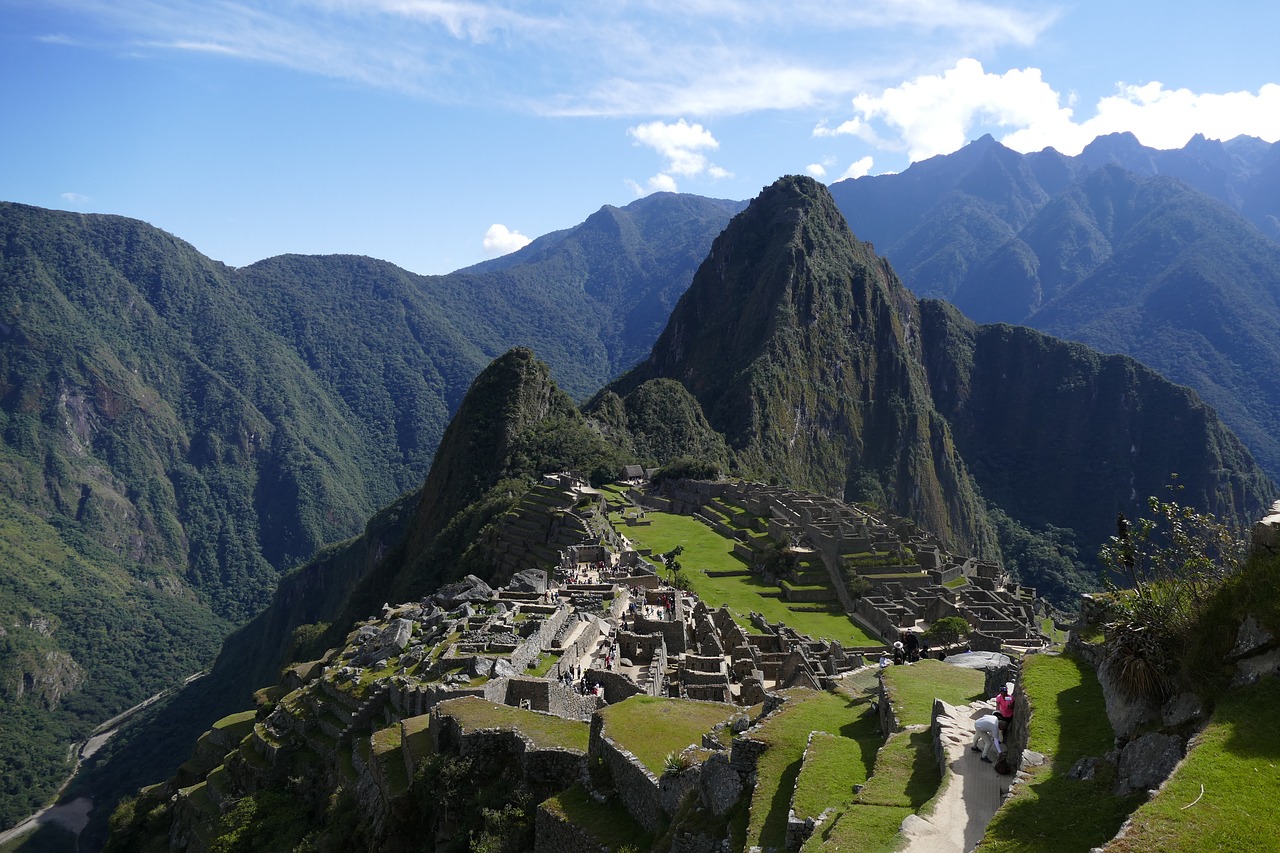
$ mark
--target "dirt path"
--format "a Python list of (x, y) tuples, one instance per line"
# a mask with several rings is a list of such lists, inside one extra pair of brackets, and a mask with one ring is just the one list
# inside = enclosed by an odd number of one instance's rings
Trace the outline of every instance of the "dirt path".
[(982, 762), (979, 754), (970, 750), (974, 734), (973, 721), (992, 711), (991, 703), (976, 703), (958, 708), (942, 703), (947, 713), (938, 720), (951, 774), (930, 815), (909, 817), (903, 824), (903, 834), (909, 840), (902, 853), (968, 853), (978, 844), (1007, 791), (1012, 777), (996, 774), (992, 765)]

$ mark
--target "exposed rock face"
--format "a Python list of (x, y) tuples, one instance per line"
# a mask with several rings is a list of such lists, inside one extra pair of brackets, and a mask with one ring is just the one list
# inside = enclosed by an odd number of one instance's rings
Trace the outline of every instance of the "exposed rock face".
[(1183, 756), (1183, 740), (1175, 735), (1153, 733), (1145, 735), (1130, 743), (1121, 751), (1116, 777), (1115, 792), (1120, 795), (1156, 788), (1168, 777)]
[(1280, 501), (1276, 501), (1270, 508), (1269, 514), (1256, 523), (1252, 530), (1252, 543), (1255, 550), (1271, 554), (1280, 554)]
[(47, 651), (42, 654), (24, 662), (17, 681), (15, 693), (18, 698), (29, 695), (46, 708), (55, 708), (65, 696), (78, 690), (84, 683), (86, 676), (84, 669), (67, 653), (60, 651)]

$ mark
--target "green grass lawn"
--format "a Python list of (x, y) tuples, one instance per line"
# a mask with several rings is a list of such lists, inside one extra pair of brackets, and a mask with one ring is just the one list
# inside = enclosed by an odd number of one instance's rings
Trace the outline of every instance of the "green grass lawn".
[(604, 734), (634, 755), (655, 774), (661, 776), (667, 755), (679, 752), (693, 744), (701, 744), (701, 736), (739, 712), (732, 705), (636, 695), (599, 711), (604, 721)]
[[(983, 853), (1083, 853), (1110, 840), (1141, 799), (1141, 794), (1119, 799), (1112, 794), (1113, 772), (1105, 769), (1090, 781), (1070, 780), (1064, 775), (1080, 757), (1104, 755), (1112, 746), (1114, 737), (1096, 675), (1088, 665), (1068, 656), (1032, 655), (1023, 666), (1023, 683), (1033, 711), (1028, 748), (1048, 755), (1048, 763), (1031, 771), (1032, 779), (1015, 787), (1013, 796), (998, 810), (978, 848)], [(1143, 849), (1164, 850), (1157, 845)]]
[(1123, 853), (1157, 850), (1178, 853), (1209, 851), (1262, 851), (1280, 843), (1280, 729), (1275, 724), (1280, 696), (1280, 681), (1270, 678), (1253, 687), (1223, 694), (1210, 722), (1174, 776), (1158, 794), (1135, 811), (1129, 833), (1108, 850)]
[(569, 720), (550, 715), (504, 705), (499, 705), (477, 697), (461, 697), (440, 703), (437, 707), (439, 713), (451, 716), (458, 721), (464, 732), (487, 728), (510, 728), (517, 729), (537, 746), (547, 748), (561, 748), (587, 752), (589, 739), (589, 728), (586, 722)]
[(908, 666), (892, 666), (882, 671), (886, 688), (901, 726), (920, 725), (930, 726), (934, 699), (939, 698), (953, 706), (963, 706), (983, 697), (984, 676), (980, 671), (956, 667), (930, 658)]
[(744, 563), (732, 554), (732, 542), (693, 517), (650, 511), (646, 515), (652, 523), (649, 527), (628, 528), (626, 534), (638, 547), (651, 549), (656, 554), (665, 553), (682, 544), (684, 551), (678, 558), (696, 594), (711, 608), (726, 604), (734, 614), (736, 621), (750, 632), (755, 630), (746, 619), (751, 611), (760, 613), (771, 622), (782, 622), (800, 632), (818, 638), (833, 639), (847, 647), (880, 645), (880, 641), (872, 637), (845, 614), (835, 609), (825, 612), (792, 612), (781, 599), (764, 597), (764, 593), (778, 593), (778, 586), (766, 584), (756, 576), (709, 577), (706, 572), (742, 570)]
[(763, 723), (753, 737), (770, 744), (757, 765), (757, 783), (752, 795), (746, 846), (783, 849), (788, 814), (810, 732), (825, 732), (853, 742), (856, 748), (840, 747), (851, 759), (845, 767), (825, 769), (806, 780), (801, 796), (802, 808), (817, 815), (829, 805), (840, 807), (853, 799), (853, 786), (866, 781), (881, 741), (875, 717), (866, 713), (869, 705), (865, 697), (849, 694), (791, 690), (787, 704)]

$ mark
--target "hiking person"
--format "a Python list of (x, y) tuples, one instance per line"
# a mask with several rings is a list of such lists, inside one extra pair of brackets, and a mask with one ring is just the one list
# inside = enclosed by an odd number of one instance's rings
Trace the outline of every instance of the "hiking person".
[(895, 665), (902, 665), (905, 661), (905, 649), (901, 641), (895, 641), (893, 645), (893, 661)]
[(914, 630), (909, 630), (905, 632), (905, 646), (907, 662), (916, 662), (919, 658), (920, 637)]
[(981, 752), (981, 760), (986, 763), (992, 763), (989, 755), (993, 745), (999, 758), (1004, 751), (1000, 738), (999, 718), (993, 714), (987, 714), (974, 722), (975, 738), (971, 747), (972, 751)]

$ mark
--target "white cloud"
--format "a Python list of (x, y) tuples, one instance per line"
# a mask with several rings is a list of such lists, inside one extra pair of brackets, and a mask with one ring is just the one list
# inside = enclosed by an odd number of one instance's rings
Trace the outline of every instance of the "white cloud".
[(77, 205), (83, 205), (90, 202), (91, 198), (82, 194), (74, 192), (65, 192), (60, 194), (60, 198), (67, 203)]
[(868, 0), (852, 3), (806, 0), (770, 5), (753, 0), (645, 0), (604, 4), (554, 0), (532, 5), (525, 0), (283, 0), (276, 2), (161, 0), (41, 0), (68, 11), (77, 28), (95, 26), (88, 44), (123, 55), (150, 57), (165, 51), (189, 51), (241, 61), (261, 62), (447, 102), (486, 103), (545, 114), (634, 116), (737, 115), (765, 109), (792, 110), (825, 106), (878, 82), (911, 73), (912, 57), (927, 56), (929, 62), (989, 53), (1004, 45), (1031, 46), (1061, 14), (1049, 0)]
[(677, 192), (677, 185), (674, 176), (693, 177), (704, 174), (715, 179), (731, 177), (731, 173), (721, 167), (710, 162), (703, 151), (719, 149), (719, 143), (710, 132), (700, 124), (690, 124), (683, 118), (671, 124), (658, 120), (630, 128), (627, 132), (635, 144), (653, 149), (666, 160), (665, 169), (647, 180), (647, 190), (643, 190), (633, 181), (627, 182), (638, 195), (659, 191)]
[(493, 256), (505, 255), (518, 250), (529, 244), (531, 239), (517, 231), (512, 230), (502, 224), (495, 223), (488, 228), (483, 239), (483, 248)]
[(853, 135), (883, 150), (906, 150), (912, 162), (956, 150), (980, 132), (1003, 132), (1002, 143), (1025, 153), (1052, 146), (1065, 154), (1074, 155), (1098, 135), (1130, 130), (1142, 143), (1155, 148), (1180, 148), (1195, 133), (1222, 140), (1246, 133), (1272, 142), (1280, 138), (1280, 84), (1266, 84), (1256, 93), (1195, 93), (1186, 89), (1166, 89), (1158, 81), (1139, 86), (1118, 83), (1116, 94), (1099, 100), (1092, 116), (1077, 122), (1075, 98), (1062, 96), (1043, 80), (1039, 68), (1012, 69), (1002, 74), (987, 73), (976, 59), (963, 59), (942, 75), (922, 75), (875, 95), (861, 94), (853, 99), (855, 116), (832, 129), (825, 121), (813, 129), (816, 137)]
[(666, 123), (659, 120), (629, 128), (627, 132), (637, 144), (652, 148), (668, 160), (668, 165), (665, 171), (687, 176), (697, 175), (707, 169), (709, 164), (705, 155), (700, 152), (704, 149), (718, 150), (719, 142), (700, 124), (689, 124), (682, 118), (674, 123)]
[(864, 156), (850, 165), (836, 180), (838, 181), (843, 180), (862, 177), (869, 174), (874, 162), (872, 156)]
[(805, 167), (806, 173), (815, 178), (819, 179), (825, 177), (826, 173), (826, 168), (820, 163), (811, 163)]
[(676, 182), (670, 175), (664, 173), (660, 173), (648, 179), (648, 192), (676, 192), (678, 189)]

